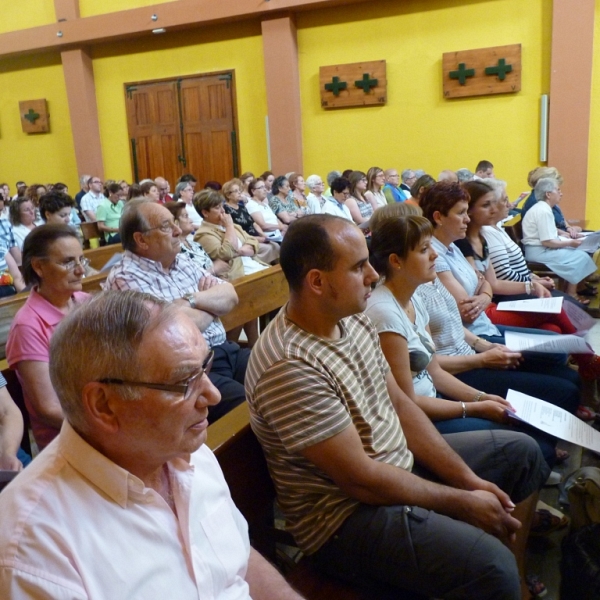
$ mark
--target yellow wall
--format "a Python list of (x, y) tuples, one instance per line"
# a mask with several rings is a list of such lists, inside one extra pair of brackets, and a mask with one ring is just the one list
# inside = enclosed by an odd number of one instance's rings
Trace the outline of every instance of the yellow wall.
[(600, 204), (598, 191), (600, 187), (600, 108), (597, 103), (600, 96), (600, 0), (596, 0), (596, 12), (594, 36), (594, 58), (592, 74), (592, 96), (590, 124), (587, 191), (586, 218), (588, 222), (587, 227), (595, 229), (600, 229)]
[(93, 62), (106, 178), (130, 180), (132, 176), (126, 117), (124, 83), (137, 82), (192, 74), (235, 69), (240, 151), (240, 172), (248, 170), (262, 172), (267, 164), (265, 117), (267, 112), (262, 45), (259, 23), (237, 23), (232, 25), (152, 37), (133, 42), (93, 48)]
[[(14, 184), (20, 178), (29, 183), (40, 182), (44, 183), (62, 181), (68, 184), (72, 190), (77, 190), (77, 173), (65, 84), (59, 55), (46, 54), (0, 61), (0, 179), (7, 180), (14, 194)], [(42, 134), (27, 134), (22, 132), (19, 111), (19, 100), (47, 98), (50, 117), (50, 132)]]
[[(424, 169), (435, 177), (445, 168), (474, 168), (480, 159), (492, 160), (498, 177), (508, 180), (511, 198), (527, 189), (526, 178), (528, 171), (538, 165), (539, 96), (548, 91), (551, 25), (551, 0), (419, 0), (369, 3), (302, 14), (298, 16), (305, 176), (315, 172), (324, 176), (329, 170), (353, 168), (366, 171), (370, 166)], [(522, 91), (518, 93), (467, 99), (443, 100), (441, 61), (443, 52), (503, 45), (522, 43)], [(387, 106), (328, 110), (319, 107), (319, 66), (379, 59), (387, 60), (388, 100)]]
[(54, 8), (54, 2), (51, 0), (3, 0), (0, 5), (0, 33), (23, 29), (50, 24), (56, 22), (56, 16)]

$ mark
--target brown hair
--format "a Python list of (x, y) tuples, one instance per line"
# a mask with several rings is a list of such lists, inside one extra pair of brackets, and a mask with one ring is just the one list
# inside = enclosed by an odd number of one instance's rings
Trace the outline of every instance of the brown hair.
[(429, 220), (435, 229), (436, 225), (433, 218), (434, 212), (439, 212), (446, 217), (454, 205), (461, 201), (469, 202), (470, 197), (468, 192), (461, 184), (453, 182), (437, 182), (426, 191), (420, 201), (420, 206), (423, 211), (423, 216)]
[(406, 216), (397, 218), (388, 218), (380, 220), (376, 228), (371, 227), (372, 235), (370, 249), (370, 262), (381, 276), (389, 277), (390, 273), (389, 259), (390, 255), (395, 254), (402, 259), (406, 259), (409, 253), (416, 248), (424, 237), (433, 235), (433, 227), (427, 219), (421, 216)]

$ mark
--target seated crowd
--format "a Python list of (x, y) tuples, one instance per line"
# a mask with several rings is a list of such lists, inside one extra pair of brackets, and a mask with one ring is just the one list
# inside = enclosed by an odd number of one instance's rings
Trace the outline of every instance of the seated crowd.
[[(565, 310), (556, 315), (496, 310), (499, 301), (556, 295), (585, 310), (597, 267), (590, 256), (578, 248), (584, 234), (566, 221), (560, 209), (562, 178), (556, 169), (538, 168), (529, 173), (532, 196), (511, 202), (490, 161), (481, 161), (475, 169), (443, 170), (437, 180), (423, 171), (372, 168), (319, 175), (252, 173), (199, 190), (194, 175), (182, 175), (173, 192), (163, 176), (133, 184), (84, 175), (74, 200), (64, 184), (18, 184), (14, 199), (7, 184), (0, 184), (0, 298), (28, 289), (27, 299), (12, 321), (6, 347), (6, 360), (18, 377), (39, 455), (0, 496), (0, 543), (0, 597), (153, 597), (180, 585), (180, 598), (192, 597), (207, 584), (216, 598), (300, 598), (261, 556), (251, 549), (243, 519), (233, 504), (216, 461), (204, 445), (207, 427), (247, 399), (253, 430), (262, 446), (286, 523), (299, 548), (326, 574), (394, 595), (402, 590), (437, 598), (522, 598), (543, 593), (543, 583), (524, 572), (524, 550), (531, 527), (543, 533), (543, 509), (536, 511), (538, 489), (558, 478), (552, 467), (566, 457), (553, 436), (512, 424), (507, 393), (510, 388), (542, 399), (587, 420), (596, 415), (581, 403), (581, 381), (600, 378), (600, 356), (567, 355), (513, 352), (504, 345), (507, 330), (560, 335), (576, 331)], [(289, 301), (261, 334), (255, 320), (227, 333), (221, 321), (239, 302), (232, 282), (280, 263), (289, 286)], [(24, 423), (0, 375), (0, 469), (20, 470), (32, 460), (19, 447)], [(123, 246), (98, 295), (82, 293), (82, 279), (93, 273), (84, 254), (83, 223), (96, 223), (100, 244)], [(89, 519), (106, 555), (76, 534), (71, 511)], [(510, 213), (522, 211), (524, 253), (502, 228)], [(563, 292), (555, 289), (555, 279), (532, 274), (526, 260), (542, 263), (567, 283)], [(143, 548), (140, 558), (130, 562), (124, 548), (139, 542)]]

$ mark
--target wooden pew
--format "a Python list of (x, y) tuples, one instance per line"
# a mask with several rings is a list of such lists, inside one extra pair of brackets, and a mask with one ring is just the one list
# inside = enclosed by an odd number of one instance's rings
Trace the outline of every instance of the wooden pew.
[(119, 244), (114, 244), (92, 249), (88, 249), (83, 252), (84, 256), (90, 260), (90, 266), (99, 272), (115, 253), (123, 253), (123, 247)]

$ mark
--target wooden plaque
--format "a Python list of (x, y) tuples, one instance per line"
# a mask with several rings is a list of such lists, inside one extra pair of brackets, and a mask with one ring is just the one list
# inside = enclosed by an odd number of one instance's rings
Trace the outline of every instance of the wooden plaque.
[(386, 60), (364, 62), (320, 67), (320, 85), (321, 107), (326, 108), (335, 108), (356, 106), (385, 105), (387, 97)]
[(446, 53), (443, 54), (443, 93), (445, 98), (453, 98), (517, 92), (521, 90), (521, 44)]
[(39, 100), (20, 101), (19, 106), (22, 129), (24, 133), (42, 133), (49, 132), (49, 117), (46, 99), (37, 99)]

